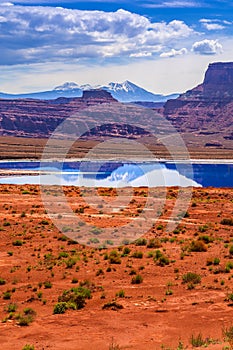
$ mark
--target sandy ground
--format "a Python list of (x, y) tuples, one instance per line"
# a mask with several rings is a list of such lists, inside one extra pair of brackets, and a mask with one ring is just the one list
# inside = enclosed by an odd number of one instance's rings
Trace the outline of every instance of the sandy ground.
[[(144, 245), (129, 244), (130, 253), (124, 254), (125, 246), (111, 247), (111, 243), (104, 249), (81, 245), (62, 234), (47, 215), (41, 199), (39, 186), (25, 186), (1, 185), (0, 190), (0, 319), (0, 338), (1, 350), (21, 350), (25, 344), (33, 344), (36, 350), (49, 349), (83, 350), (94, 349), (102, 350), (115, 349), (153, 350), (166, 349), (177, 349), (179, 341), (185, 344), (183, 348), (192, 349), (190, 338), (200, 333), (208, 349), (222, 349), (230, 345), (223, 339), (222, 328), (233, 326), (233, 263), (229, 248), (233, 245), (233, 226), (221, 224), (223, 218), (231, 219), (233, 215), (233, 189), (194, 189), (188, 212), (174, 232), (166, 232), (166, 226), (177, 195), (177, 188), (168, 189), (166, 195), (166, 203), (157, 222), (144, 236)], [(93, 208), (95, 199), (85, 206), (85, 196), (75, 186), (63, 189), (71, 208), (86, 226), (92, 224), (101, 229), (105, 227), (117, 227), (120, 232), (124, 224), (136, 221), (145, 205), (148, 194), (147, 189), (138, 189), (134, 191), (132, 201), (125, 210), (108, 215), (99, 209)], [(82, 284), (91, 289), (91, 299), (87, 299), (85, 307), (79, 310), (68, 310), (63, 314), (53, 314), (54, 307), (63, 291)], [(32, 308), (36, 313), (32, 322), (27, 326), (20, 326), (16, 315), (24, 312), (25, 308)], [(118, 195), (113, 189), (99, 189), (97, 194), (108, 203)], [(184, 283), (183, 277), (188, 271), (200, 275), (201, 281), (196, 284)], [(167, 258), (167, 265), (162, 266), (155, 257), (157, 249)], [(123, 308), (116, 310), (102, 308), (109, 302), (120, 304)], [(139, 284), (132, 284), (133, 273), (140, 274), (144, 280)], [(111, 262), (109, 257), (114, 249), (119, 257), (118, 264)], [(204, 251), (198, 252), (192, 250), (194, 242), (199, 242)], [(17, 310), (10, 314), (9, 305), (16, 304)], [(152, 247), (147, 243), (154, 238), (156, 245)], [(68, 259), (74, 260), (72, 266), (68, 266)], [(111, 347), (112, 340), (116, 346)]]

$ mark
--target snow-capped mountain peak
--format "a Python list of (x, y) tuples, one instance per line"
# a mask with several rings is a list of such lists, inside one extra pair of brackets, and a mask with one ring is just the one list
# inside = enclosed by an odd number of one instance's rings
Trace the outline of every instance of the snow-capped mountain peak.
[(88, 84), (82, 84), (84, 85), (80, 85), (80, 89), (84, 91), (89, 90), (97, 89), (98, 87), (99, 86), (95, 86)]
[(67, 82), (63, 84), (54, 88), (54, 91), (64, 91), (76, 89), (80, 89), (80, 86), (74, 82)]
[(107, 88), (112, 91), (126, 91), (124, 92), (134, 91), (134, 89), (135, 85), (129, 81), (127, 80), (122, 83), (116, 83), (112, 82), (107, 85), (106, 88)]

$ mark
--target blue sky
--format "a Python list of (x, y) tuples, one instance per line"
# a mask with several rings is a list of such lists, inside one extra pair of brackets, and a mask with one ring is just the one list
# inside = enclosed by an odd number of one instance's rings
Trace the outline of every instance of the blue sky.
[(50, 89), (67, 81), (73, 81), (78, 83), (105, 84), (111, 81), (121, 82), (127, 79), (151, 91), (158, 93), (182, 92), (201, 82), (205, 71), (209, 63), (217, 61), (233, 61), (233, 6), (231, 1), (185, 0), (145, 0), (96, 1), (48, 0), (24, 0), (6, 1), (2, 0), (0, 4), (0, 91), (13, 92), (24, 92)]

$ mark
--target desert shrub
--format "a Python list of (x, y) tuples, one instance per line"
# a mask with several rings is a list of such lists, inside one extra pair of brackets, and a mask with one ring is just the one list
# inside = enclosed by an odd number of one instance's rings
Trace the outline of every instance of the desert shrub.
[(140, 274), (136, 274), (138, 275), (133, 276), (131, 282), (133, 284), (139, 284), (143, 282), (143, 278)]
[(65, 261), (66, 267), (67, 268), (71, 268), (76, 264), (76, 260), (73, 258), (69, 258), (69, 259)]
[(125, 296), (125, 292), (122, 288), (120, 291), (116, 293), (116, 296), (120, 298), (124, 298)]
[(57, 302), (59, 303), (55, 304), (53, 312), (53, 314), (64, 314), (68, 308), (68, 304), (65, 302)]
[(198, 240), (202, 241), (207, 244), (213, 242), (214, 241), (213, 237), (211, 237), (207, 235), (201, 235), (203, 236), (199, 236)]
[(229, 254), (232, 255), (233, 255), (233, 246), (232, 244), (229, 248)]
[(207, 231), (208, 229), (208, 225), (202, 225), (204, 226), (199, 226), (198, 230), (200, 230), (198, 231), (202, 233)]
[(58, 259), (65, 258), (66, 258), (70, 255), (66, 252), (63, 251), (59, 253)]
[(109, 350), (120, 350), (121, 349), (119, 345), (120, 344), (115, 343), (114, 340), (113, 338), (109, 346)]
[(203, 338), (201, 333), (200, 333), (195, 337), (193, 334), (191, 337), (190, 342), (193, 347), (200, 347), (205, 345), (206, 343), (206, 342)]
[(12, 246), (22, 246), (23, 245), (23, 241), (19, 240), (15, 240), (12, 244), (14, 245)]
[(4, 300), (8, 300), (11, 299), (11, 292), (9, 291), (7, 291), (3, 293), (3, 298)]
[(65, 290), (62, 295), (58, 297), (58, 302), (54, 307), (54, 313), (64, 313), (68, 309), (72, 309), (76, 310), (80, 309), (84, 307), (86, 303), (86, 299), (90, 299), (91, 297), (91, 292), (89, 289), (81, 287), (76, 287), (78, 288), (73, 288), (69, 290)]
[(220, 224), (224, 225), (233, 226), (233, 218), (225, 218), (221, 220)]
[(38, 223), (41, 225), (49, 225), (49, 222), (47, 220), (44, 219)]
[(104, 273), (103, 268), (102, 270), (101, 268), (97, 270), (96, 275), (97, 276), (104, 275)]
[(132, 255), (133, 258), (141, 258), (139, 259), (143, 258), (143, 253), (140, 251), (135, 251)]
[(190, 245), (189, 250), (192, 252), (205, 252), (207, 251), (207, 247), (203, 241), (202, 240), (198, 240), (196, 241), (192, 241)]
[(197, 274), (192, 272), (190, 272), (186, 273), (186, 274), (182, 276), (183, 283), (190, 283), (197, 284), (201, 282), (201, 276)]
[(15, 312), (17, 309), (17, 305), (14, 303), (10, 303), (12, 304), (9, 304), (7, 308), (7, 312)]
[(31, 194), (31, 192), (27, 190), (23, 190), (22, 193), (23, 195), (30, 194)]
[(140, 238), (138, 239), (133, 243), (137, 246), (146, 246), (147, 244), (147, 240), (144, 238)]
[(112, 264), (121, 264), (121, 261), (119, 253), (115, 250), (114, 250), (110, 252), (109, 257), (109, 262)]
[(25, 308), (27, 309), (24, 309), (23, 314), (20, 313), (15, 317), (19, 326), (28, 326), (32, 321), (33, 323), (34, 318), (36, 314), (36, 313), (33, 309), (29, 308)]
[(26, 315), (36, 316), (36, 314), (35, 310), (31, 309), (33, 308), (28, 307), (23, 310), (25, 316)]
[(93, 234), (98, 235), (102, 233), (103, 231), (101, 228), (97, 227), (93, 227), (90, 232)]
[(27, 344), (21, 349), (24, 350), (35, 350), (34, 346), (29, 344)]
[(214, 258), (213, 261), (213, 265), (219, 265), (220, 261), (220, 259), (218, 258)]
[(233, 262), (232, 261), (228, 261), (230, 262), (227, 262), (225, 268), (225, 272), (228, 273), (233, 269)]
[[(85, 290), (86, 292), (89, 291), (89, 293), (95, 290), (96, 288), (95, 284), (89, 280), (86, 279), (86, 280), (80, 282), (80, 287), (78, 288), (83, 287), (83, 291)], [(91, 297), (92, 296), (88, 296), (89, 300)]]
[(159, 239), (157, 238), (153, 238), (151, 239), (150, 239), (147, 245), (147, 248), (159, 248), (161, 247), (161, 243)]
[(109, 309), (114, 310), (118, 310), (123, 309), (123, 306), (120, 304), (114, 301), (113, 302), (109, 302), (103, 305), (102, 309), (104, 310)]
[(233, 327), (232, 325), (228, 327), (224, 327), (222, 330), (223, 336), (225, 341), (229, 342), (229, 343), (232, 349), (233, 347)]
[(181, 229), (179, 228), (177, 228), (173, 230), (174, 235), (175, 234), (179, 234), (181, 231)]
[(78, 278), (74, 277), (73, 276), (71, 283), (75, 284), (78, 283)]
[(45, 281), (44, 283), (44, 287), (45, 289), (49, 289), (52, 288), (52, 283), (49, 281)]
[(214, 265), (219, 265), (220, 261), (220, 259), (216, 257), (215, 258), (211, 259), (213, 258), (208, 258), (206, 264), (207, 266)]
[(128, 247), (124, 247), (122, 254), (122, 256), (127, 256), (131, 251), (132, 250)]
[(165, 256), (160, 250), (156, 250), (154, 257), (154, 259), (155, 263), (159, 266), (163, 266), (162, 267), (169, 264), (169, 260), (168, 257)]
[(11, 226), (10, 222), (5, 221), (3, 224), (4, 228), (5, 227)]
[(2, 278), (0, 278), (0, 285), (5, 285), (6, 283), (6, 281)]

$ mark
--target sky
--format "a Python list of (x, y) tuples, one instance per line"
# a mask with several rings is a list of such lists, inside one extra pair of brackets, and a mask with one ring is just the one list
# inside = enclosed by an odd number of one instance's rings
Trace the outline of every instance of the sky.
[(225, 0), (218, 1), (200, 0), (135, 0), (103, 1), (99, 0), (79, 1), (65, 0), (61, 1), (53, 0), (19, 0), (9, 1), (0, 0), (0, 92), (19, 93), (50, 90), (66, 82), (75, 82), (79, 84), (106, 84), (110, 82), (121, 82), (128, 80), (152, 92), (165, 94), (185, 92), (203, 81), (204, 75), (209, 63), (218, 62), (233, 61), (233, 2)]

